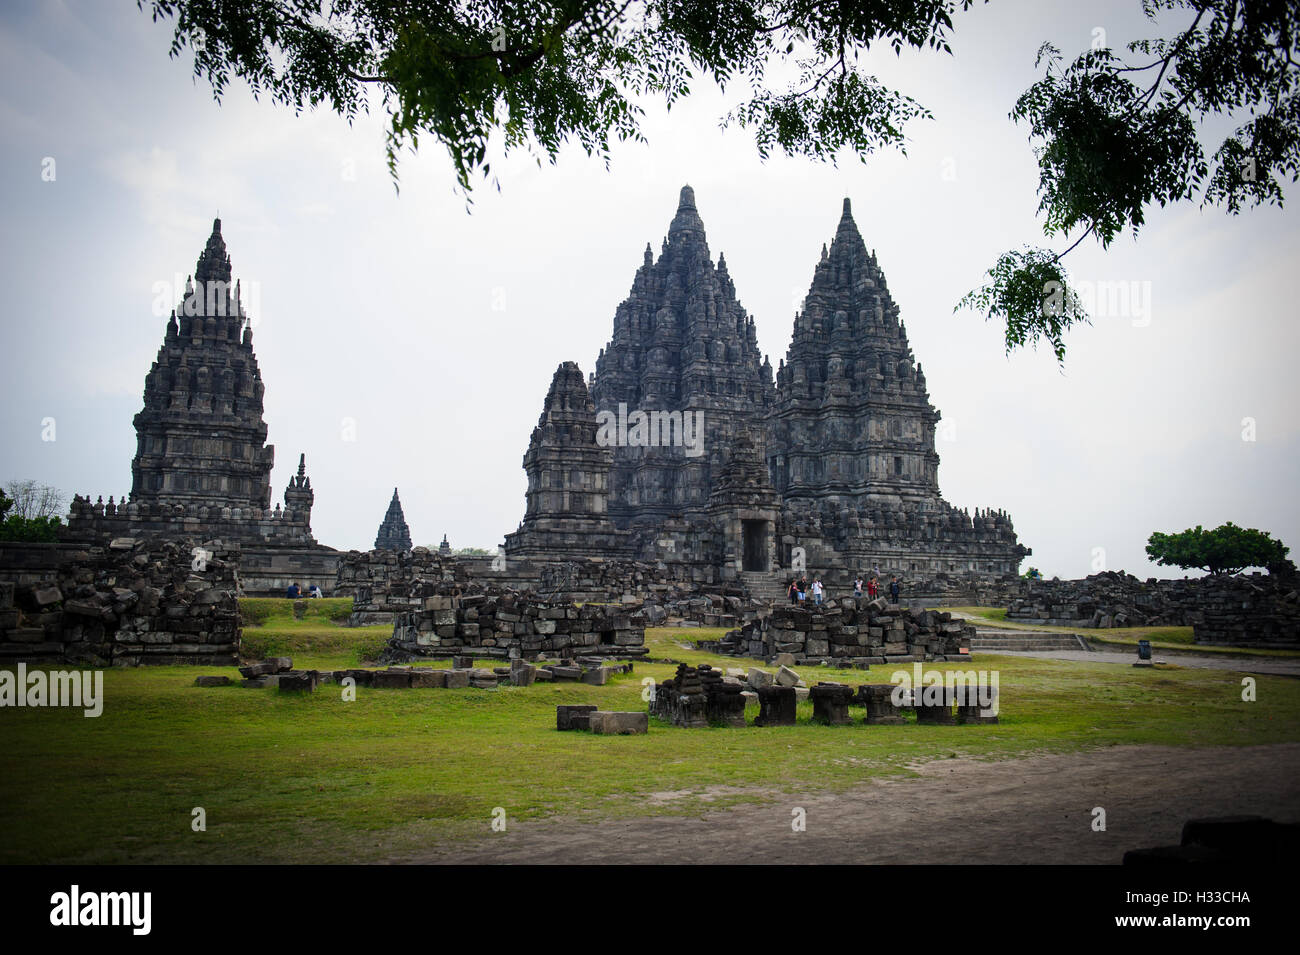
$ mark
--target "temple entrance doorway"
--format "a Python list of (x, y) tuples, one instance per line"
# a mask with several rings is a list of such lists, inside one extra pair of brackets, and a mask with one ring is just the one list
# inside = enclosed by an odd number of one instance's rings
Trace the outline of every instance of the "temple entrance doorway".
[(762, 520), (742, 520), (742, 560), (743, 570), (747, 572), (765, 572), (769, 570), (768, 561), (767, 535), (769, 522)]

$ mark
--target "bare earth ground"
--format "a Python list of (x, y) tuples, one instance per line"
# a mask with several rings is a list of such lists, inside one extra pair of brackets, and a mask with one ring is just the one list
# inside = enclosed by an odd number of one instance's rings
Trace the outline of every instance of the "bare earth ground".
[[(967, 759), (936, 760), (917, 768), (921, 777), (880, 779), (843, 793), (811, 793), (800, 797), (754, 790), (754, 802), (693, 816), (519, 822), (474, 843), (445, 847), (409, 861), (437, 863), (952, 863), (969, 864), (1119, 863), (1126, 849), (1178, 844), (1183, 823), (1192, 817), (1256, 814), (1287, 822), (1300, 821), (1300, 742), (1267, 746), (1192, 748), (1125, 746), (1090, 752), (990, 762)], [(792, 832), (792, 808), (806, 809), (806, 832)], [(1106, 809), (1106, 832), (1092, 831), (1093, 807)], [(648, 798), (660, 805), (676, 795), (664, 792)]]

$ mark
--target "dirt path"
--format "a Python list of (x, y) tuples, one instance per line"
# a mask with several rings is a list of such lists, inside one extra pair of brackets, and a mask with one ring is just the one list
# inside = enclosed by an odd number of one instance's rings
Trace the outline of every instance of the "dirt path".
[[(842, 794), (817, 793), (760, 804), (766, 793), (755, 792), (755, 802), (698, 816), (517, 823), (474, 844), (445, 847), (408, 861), (456, 863), (1119, 863), (1127, 848), (1178, 844), (1184, 820), (1201, 816), (1255, 813), (1290, 822), (1300, 821), (1300, 743), (1249, 747), (1182, 748), (1127, 746), (1080, 754), (1051, 755), (996, 762), (959, 759), (933, 761), (920, 768), (921, 777), (874, 781)], [(806, 810), (806, 832), (792, 832), (792, 808)], [(1093, 807), (1106, 809), (1106, 832), (1092, 831)]]
[[(1181, 667), (1217, 669), (1246, 673), (1295, 676), (1300, 676), (1300, 658), (1252, 657), (1171, 652), (1153, 649), (1153, 661)], [(1110, 663), (1131, 666), (1137, 658), (1134, 650), (1045, 650), (1041, 651), (997, 650), (976, 651), (971, 655), (976, 657), (992, 653), (1094, 663)]]

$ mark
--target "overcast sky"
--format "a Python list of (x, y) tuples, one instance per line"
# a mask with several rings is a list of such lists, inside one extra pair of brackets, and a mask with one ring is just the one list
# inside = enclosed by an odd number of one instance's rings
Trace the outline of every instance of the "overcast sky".
[[(1035, 215), (1037, 171), (1024, 129), (1006, 118), (1017, 95), (1036, 79), (1034, 52), (1048, 38), (1073, 56), (1103, 28), (1112, 48), (1150, 32), (1135, 0), (1104, 4), (1001, 2), (957, 16), (952, 55), (872, 53), (870, 63), (884, 82), (919, 99), (936, 117), (910, 126), (908, 149), (835, 166), (781, 157), (762, 163), (748, 134), (717, 125), (734, 97), (709, 88), (670, 111), (649, 104), (645, 145), (618, 146), (609, 169), (575, 149), (540, 167), (524, 153), (493, 161), (502, 189), (476, 188), (472, 212), (455, 189), (450, 163), (433, 142), (402, 161), (399, 196), (384, 165), (382, 114), (349, 125), (329, 112), (296, 116), (233, 87), (220, 107), (183, 60), (167, 59), (170, 29), (139, 12), (132, 1), (7, 4), (0, 14), (0, 195), (4, 210), (0, 252), (6, 295), (0, 479), (28, 478), (104, 498), (129, 491), (135, 414), (167, 321), (155, 308), (158, 284), (185, 281), (218, 215), (255, 327), (270, 442), (276, 446), (275, 501), (304, 451), (316, 496), (312, 525), (319, 541), (340, 548), (369, 548), (396, 484), (416, 543), (495, 547), (524, 514), (523, 454), (556, 365), (573, 359), (589, 374), (650, 241), (657, 252), (684, 183), (693, 185), (713, 256), (724, 252), (742, 304), (756, 319), (760, 346), (778, 364), (823, 245), (832, 239), (845, 195), (887, 278), (942, 419), (939, 480), (945, 498), (960, 508), (1004, 507), (1047, 575), (1084, 576), (1099, 566), (1164, 577), (1182, 573), (1149, 564), (1142, 549), (1150, 532), (1235, 521), (1300, 544), (1300, 422), (1297, 415), (1296, 213), (1264, 208), (1235, 217), (1189, 206), (1153, 211), (1137, 242), (1079, 246), (1066, 261), (1082, 283), (1136, 282), (1136, 304), (1071, 333), (1063, 372), (1047, 350), (1004, 356), (1001, 327), (952, 307), (1006, 248), (1046, 243)], [(55, 441), (42, 441), (43, 419), (55, 419)], [(46, 157), (55, 159), (55, 181), (41, 178)], [(1255, 441), (1242, 440), (1245, 418), (1254, 419)]]

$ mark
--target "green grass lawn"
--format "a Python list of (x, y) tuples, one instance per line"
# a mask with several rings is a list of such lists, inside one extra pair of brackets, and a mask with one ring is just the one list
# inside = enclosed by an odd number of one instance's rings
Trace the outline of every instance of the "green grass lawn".
[(975, 606), (951, 607), (944, 606), (931, 609), (962, 613), (980, 618), (985, 626), (1005, 629), (1055, 632), (1080, 634), (1091, 643), (1128, 648), (1135, 648), (1139, 639), (1149, 640), (1154, 649), (1192, 651), (1197, 653), (1258, 656), (1294, 657), (1300, 656), (1300, 651), (1280, 649), (1262, 649), (1205, 645), (1194, 643), (1193, 627), (1172, 627), (1092, 628), (1026, 624), (1006, 620), (1007, 609)]
[[(999, 671), (1002, 723), (991, 726), (816, 726), (805, 703), (796, 727), (682, 730), (653, 721), (648, 736), (604, 737), (555, 731), (554, 707), (561, 703), (596, 703), (603, 708), (644, 710), (641, 679), (670, 676), (672, 663), (643, 663), (602, 687), (568, 683), (490, 690), (358, 690), (355, 702), (344, 702), (339, 687), (326, 685), (309, 697), (282, 695), (275, 690), (194, 687), (195, 675), (234, 669), (163, 667), (105, 671), (104, 714), (95, 720), (69, 709), (0, 709), (0, 862), (342, 862), (407, 858), (435, 845), (487, 836), (494, 807), (513, 819), (686, 812), (813, 791), (842, 790), (877, 775), (910, 773), (920, 763), (957, 756), (993, 759), (1132, 743), (1198, 746), (1256, 744), (1300, 740), (1300, 680), (1258, 676), (1258, 703), (1240, 702), (1240, 674), (1173, 668), (1154, 670), (982, 654), (966, 666)], [(270, 607), (244, 639), (291, 653), (299, 667), (346, 668), (365, 656), (387, 627), (347, 629), (332, 622), (330, 608), (318, 601), (297, 621), (291, 607)], [(723, 630), (658, 629), (647, 632), (654, 657), (741, 667), (753, 664), (682, 648), (690, 639), (719, 637)], [(801, 671), (807, 681), (888, 682), (891, 667), (864, 672), (812, 667)], [(206, 810), (207, 832), (191, 831), (193, 808)]]

